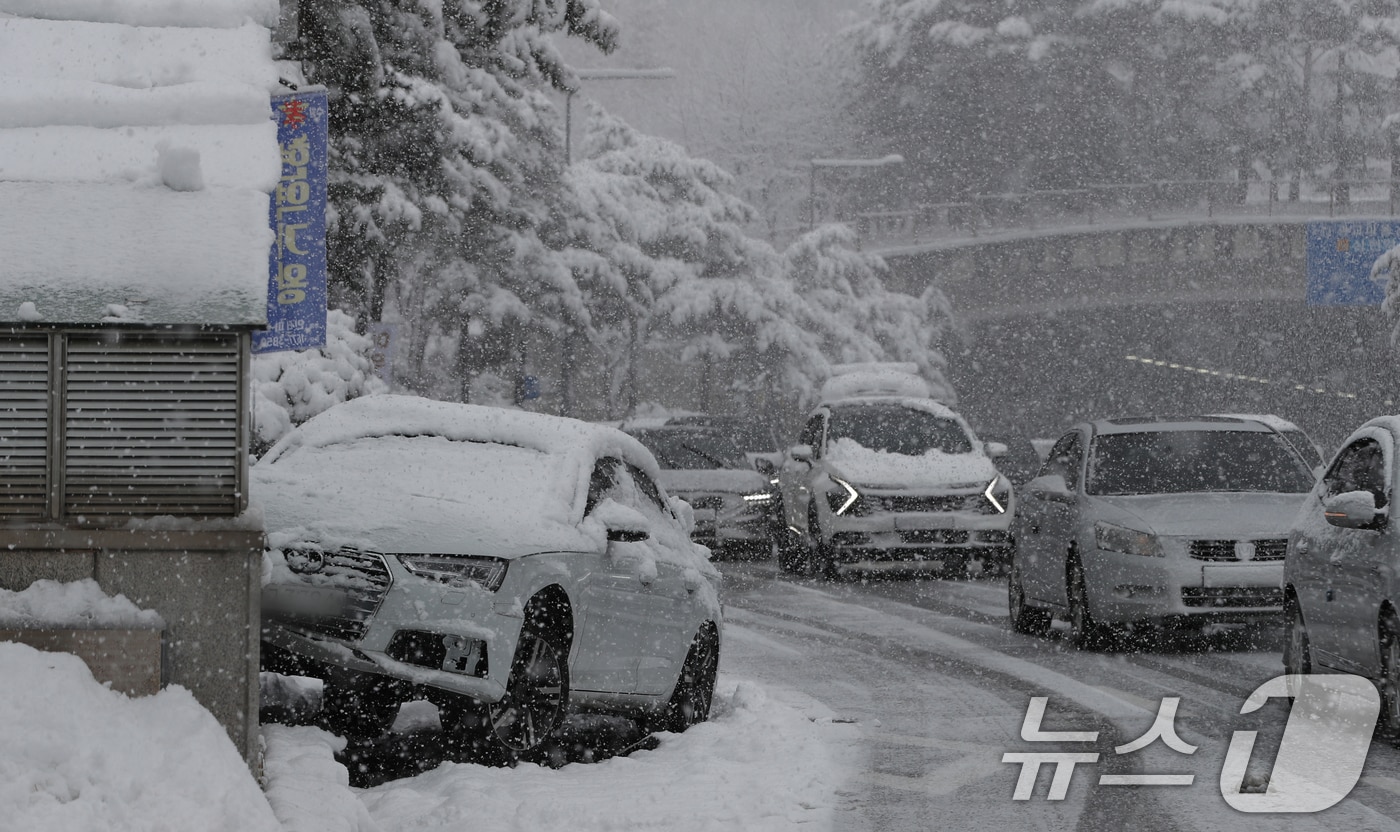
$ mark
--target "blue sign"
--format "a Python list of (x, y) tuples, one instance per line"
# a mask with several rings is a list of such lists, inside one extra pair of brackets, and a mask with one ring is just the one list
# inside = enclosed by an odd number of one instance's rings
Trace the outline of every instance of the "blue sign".
[(1372, 265), (1383, 254), (1400, 243), (1400, 221), (1382, 220), (1308, 221), (1306, 233), (1307, 273), (1306, 303), (1311, 306), (1377, 306), (1383, 301), (1385, 293), (1384, 283), (1371, 280)]
[(271, 250), (268, 301), (268, 330), (253, 333), (253, 353), (309, 349), (326, 345), (327, 281), (326, 230), (327, 187), (328, 95), (322, 88), (272, 96), (272, 116), (277, 121), (282, 170), (270, 205), (270, 222), (276, 236)]

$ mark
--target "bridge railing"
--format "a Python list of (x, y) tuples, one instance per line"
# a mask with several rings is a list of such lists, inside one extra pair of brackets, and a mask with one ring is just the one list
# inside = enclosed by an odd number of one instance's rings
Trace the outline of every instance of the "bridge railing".
[(1289, 180), (1163, 180), (1133, 183), (1092, 184), (1078, 188), (967, 195), (955, 201), (921, 204), (907, 209), (860, 212), (833, 218), (853, 225), (863, 246), (886, 247), (1035, 230), (1181, 219), (1277, 216), (1395, 216), (1400, 194), (1400, 179), (1310, 179), (1296, 184)]

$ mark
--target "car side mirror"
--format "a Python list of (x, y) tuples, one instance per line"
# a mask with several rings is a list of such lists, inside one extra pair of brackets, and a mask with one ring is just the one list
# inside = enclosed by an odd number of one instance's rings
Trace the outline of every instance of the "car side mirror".
[(1006, 456), (1009, 451), (1008, 445), (1001, 442), (992, 441), (984, 443), (985, 452), (988, 457), (995, 459)]
[(1328, 523), (1338, 527), (1368, 530), (1379, 530), (1385, 527), (1388, 517), (1388, 511), (1384, 508), (1377, 508), (1374, 494), (1368, 491), (1356, 490), (1328, 497), (1323, 500), (1324, 516)]
[(754, 459), (753, 465), (756, 471), (766, 476), (772, 477), (776, 472), (776, 467), (772, 461), (766, 458), (759, 457)]
[(1073, 500), (1074, 496), (1063, 476), (1059, 474), (1048, 474), (1031, 479), (1024, 487), (1024, 492), (1039, 495), (1045, 498), (1065, 502)]
[(788, 452), (789, 457), (795, 461), (811, 464), (813, 457), (813, 450), (811, 446), (807, 444), (799, 444), (790, 448)]

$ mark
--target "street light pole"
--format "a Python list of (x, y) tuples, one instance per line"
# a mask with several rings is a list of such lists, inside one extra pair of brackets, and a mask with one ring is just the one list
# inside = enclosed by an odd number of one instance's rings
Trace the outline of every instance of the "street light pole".
[(885, 156), (876, 158), (816, 158), (810, 159), (808, 230), (814, 229), (816, 211), (815, 196), (817, 168), (875, 168), (904, 163), (905, 159), (900, 154), (890, 154)]
[[(647, 69), (607, 68), (582, 68), (573, 70), (574, 75), (580, 80), (657, 80), (675, 78), (675, 71), (668, 67)], [(573, 95), (579, 90), (569, 88), (566, 92), (566, 166), (572, 164), (571, 140), (571, 104)]]

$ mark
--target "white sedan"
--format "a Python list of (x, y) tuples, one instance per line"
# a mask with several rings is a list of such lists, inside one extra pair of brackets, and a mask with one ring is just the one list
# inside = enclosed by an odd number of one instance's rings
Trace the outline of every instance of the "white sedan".
[(1015, 546), (1008, 586), (1012, 626), (1020, 632), (1043, 634), (1054, 614), (1063, 614), (1070, 623), (1070, 639), (1078, 645), (1100, 644), (1119, 625), (1143, 623), (1190, 629), (1211, 622), (1240, 622), (1277, 617), (1281, 611), (1283, 566), (1289, 528), (1313, 482), (1310, 466), (1279, 432), (1256, 420), (1224, 417), (1199, 417), (1191, 420), (1127, 419), (1103, 420), (1079, 425), (1056, 442), (1038, 476), (1024, 486), (1015, 525)]
[(388, 729), (402, 701), (422, 697), (438, 703), (446, 730), (488, 754), (512, 758), (539, 751), (557, 734), (567, 709), (590, 709), (631, 715), (656, 728), (679, 731), (708, 715), (721, 643), (720, 579), (704, 547), (690, 542), (690, 508), (657, 488), (658, 464), (640, 442), (615, 429), (557, 417), (399, 396), (374, 396), (351, 401), (318, 415), (280, 441), (252, 469), (252, 496), (265, 514), (269, 543), (265, 572), (263, 633), (265, 666), (324, 678), (327, 722), (347, 736), (372, 737)]

